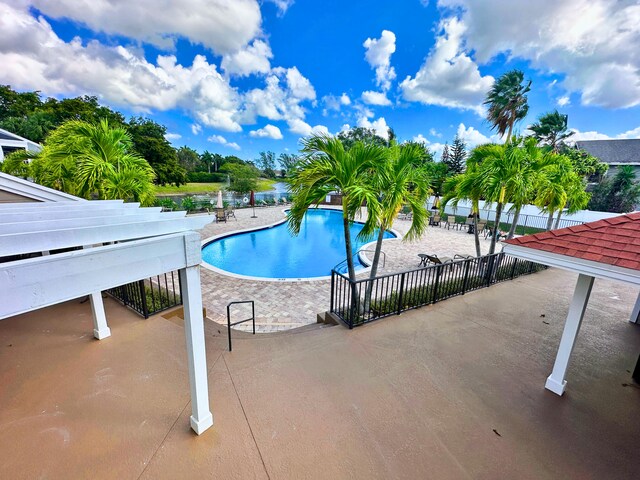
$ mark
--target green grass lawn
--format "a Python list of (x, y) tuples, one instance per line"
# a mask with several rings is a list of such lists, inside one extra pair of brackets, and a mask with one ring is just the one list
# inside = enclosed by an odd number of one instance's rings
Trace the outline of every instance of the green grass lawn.
[[(207, 194), (215, 194), (219, 190), (224, 189), (225, 184), (221, 183), (188, 183), (179, 187), (172, 185), (159, 186), (155, 185), (155, 195), (184, 195)], [(266, 179), (259, 179), (257, 190), (259, 192), (271, 190), (276, 182), (276, 180)]]

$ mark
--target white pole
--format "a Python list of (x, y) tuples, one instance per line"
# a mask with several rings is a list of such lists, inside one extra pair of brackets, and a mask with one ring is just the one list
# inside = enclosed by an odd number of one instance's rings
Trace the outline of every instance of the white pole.
[(636, 324), (640, 324), (640, 293), (639, 293), (635, 304), (630, 317), (630, 322)]
[(582, 274), (580, 273), (570, 306), (552, 373), (547, 379), (545, 388), (559, 395), (563, 394), (567, 383), (565, 379), (566, 372), (586, 308), (594, 281), (594, 277)]
[(92, 310), (94, 326), (94, 337), (99, 340), (109, 337), (111, 333), (110, 329), (107, 324), (106, 316), (101, 293), (100, 291), (90, 294), (90, 301)]
[(199, 435), (209, 428), (213, 423), (213, 418), (209, 408), (208, 386), (204, 330), (204, 322), (202, 312), (202, 303), (199, 266), (196, 265), (179, 270), (184, 310), (184, 324), (187, 349), (190, 384), (192, 411), (190, 422), (192, 429)]

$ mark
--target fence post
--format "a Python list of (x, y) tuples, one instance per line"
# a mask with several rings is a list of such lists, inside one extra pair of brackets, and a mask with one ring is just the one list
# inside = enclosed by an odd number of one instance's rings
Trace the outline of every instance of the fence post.
[(468, 281), (468, 277), (470, 266), (472, 260), (467, 259), (465, 262), (465, 269), (463, 282), (462, 289), (462, 295), (464, 295), (466, 291)]
[(525, 220), (522, 232), (522, 235), (526, 235), (526, 229), (529, 215), (525, 215)]
[(518, 260), (517, 258), (513, 257), (513, 265), (511, 273), (511, 279), (512, 281), (515, 277), (515, 273), (516, 267)]
[(336, 271), (332, 270), (331, 275), (331, 279), (330, 308), (330, 312), (333, 313), (334, 309), (334, 302), (335, 276), (335, 272)]
[(405, 274), (404, 271), (401, 275), (400, 284), (400, 289), (399, 293), (398, 300), (397, 314), (399, 315), (402, 311), (402, 304), (404, 289), (405, 278)]
[(146, 293), (145, 291), (144, 280), (139, 280), (138, 283), (139, 290), (141, 299), (141, 303), (143, 311), (143, 315), (145, 319), (149, 319), (149, 311), (147, 303)]

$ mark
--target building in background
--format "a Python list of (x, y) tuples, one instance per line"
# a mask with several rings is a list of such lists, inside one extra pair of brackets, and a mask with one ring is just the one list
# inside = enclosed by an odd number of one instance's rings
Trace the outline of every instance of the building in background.
[(42, 150), (41, 145), (19, 136), (8, 131), (0, 128), (0, 162), (2, 162), (7, 155), (17, 150), (24, 150), (38, 152)]

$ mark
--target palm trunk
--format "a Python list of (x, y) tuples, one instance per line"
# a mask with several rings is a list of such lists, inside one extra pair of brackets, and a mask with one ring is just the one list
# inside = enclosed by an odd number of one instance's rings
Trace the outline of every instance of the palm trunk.
[(347, 216), (347, 204), (343, 196), (342, 208), (343, 206), (343, 224), (345, 239), (345, 244), (347, 259), (348, 274), (351, 288), (351, 310), (349, 313), (349, 323), (352, 324), (355, 320), (355, 315), (359, 308), (359, 299), (357, 291), (355, 269), (353, 259), (352, 247), (350, 235), (350, 230), (349, 219)]
[(554, 212), (552, 209), (549, 213), (546, 229), (548, 231), (550, 231), (552, 228), (553, 220), (553, 216)]
[(472, 200), (472, 209), (474, 213), (474, 237), (476, 252), (476, 256), (479, 257), (482, 255), (479, 237), (478, 226), (479, 208), (479, 204), (478, 200)]
[(507, 239), (511, 239), (514, 236), (517, 225), (519, 218), (521, 207), (517, 207), (516, 211), (515, 211), (513, 220), (510, 228), (508, 234)]
[(496, 241), (500, 231), (500, 221), (503, 205), (501, 202), (498, 202), (496, 208), (496, 213), (494, 225), (494, 231), (492, 237), (489, 252), (489, 256), (495, 252)]
[(373, 285), (373, 281), (376, 277), (381, 253), (382, 243), (384, 238), (384, 234), (386, 230), (381, 225), (376, 243), (373, 261), (372, 260), (370, 275), (369, 280), (365, 294), (364, 307), (364, 313), (368, 312), (371, 300), (372, 291)]
[(561, 208), (558, 212), (558, 215), (556, 219), (554, 229), (558, 229), (559, 228), (559, 224), (561, 217), (562, 213), (562, 209)]

